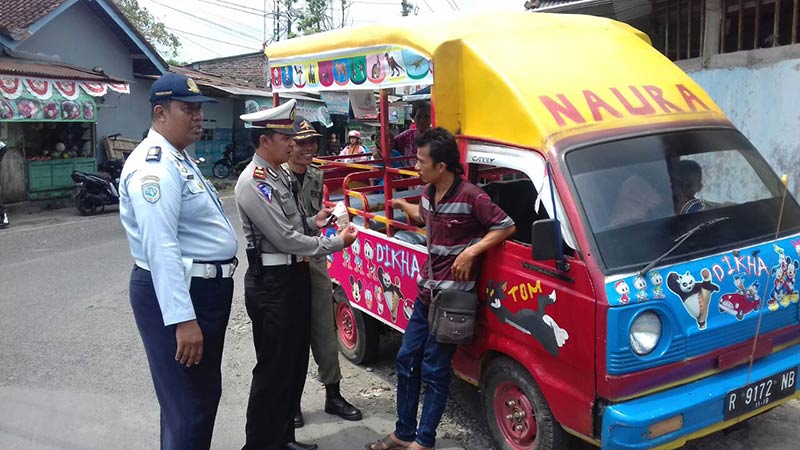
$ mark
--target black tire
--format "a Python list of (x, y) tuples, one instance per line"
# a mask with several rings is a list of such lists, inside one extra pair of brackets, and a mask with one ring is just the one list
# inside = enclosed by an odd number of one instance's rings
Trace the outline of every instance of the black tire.
[(562, 427), (557, 423), (540, 390), (531, 376), (524, 368), (514, 361), (504, 356), (492, 361), (484, 372), (481, 381), (481, 400), (484, 416), (493, 439), (498, 449), (507, 450), (566, 450), (569, 446), (568, 437)]
[(212, 172), (216, 178), (223, 179), (227, 178), (230, 174), (230, 166), (225, 162), (218, 162), (213, 165)]
[[(335, 294), (335, 321), (337, 329), (337, 338), (341, 353), (349, 360), (357, 365), (365, 364), (373, 360), (377, 353), (380, 341), (380, 325), (378, 321), (366, 314), (350, 306), (349, 302), (342, 291)], [(336, 290), (342, 290), (339, 286)]]
[(80, 214), (84, 216), (88, 216), (94, 214), (97, 208), (87, 197), (88, 195), (85, 191), (80, 189), (75, 196), (75, 204), (76, 208)]

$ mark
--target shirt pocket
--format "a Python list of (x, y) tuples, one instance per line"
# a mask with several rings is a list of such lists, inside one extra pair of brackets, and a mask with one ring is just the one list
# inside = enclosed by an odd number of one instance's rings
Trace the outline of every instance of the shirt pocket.
[(213, 214), (215, 210), (214, 205), (212, 204), (210, 196), (202, 182), (196, 179), (186, 179), (184, 183), (182, 211), (184, 209), (189, 217), (205, 217)]
[(279, 198), (282, 206), (287, 218), (290, 218), (295, 215), (299, 214), (295, 200), (291, 193), (281, 193)]

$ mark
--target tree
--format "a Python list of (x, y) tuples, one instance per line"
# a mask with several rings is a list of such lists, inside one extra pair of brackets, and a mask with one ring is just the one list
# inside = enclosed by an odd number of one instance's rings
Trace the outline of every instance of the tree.
[(176, 57), (181, 45), (180, 41), (177, 36), (167, 30), (166, 25), (155, 18), (146, 8), (139, 6), (137, 0), (114, 0), (120, 9), (127, 18), (148, 41), (152, 45), (165, 49), (167, 53), (173, 57)]
[(327, 30), (327, 26), (329, 19), (326, 13), (328, 7), (327, 0), (306, 0), (305, 9), (299, 12), (297, 26), (299, 33), (305, 35), (317, 33)]

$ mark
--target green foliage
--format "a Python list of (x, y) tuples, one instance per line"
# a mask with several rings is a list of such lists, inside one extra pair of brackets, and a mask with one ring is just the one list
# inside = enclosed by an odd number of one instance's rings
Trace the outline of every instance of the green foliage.
[(137, 0), (114, 0), (114, 1), (127, 18), (148, 41), (153, 45), (166, 50), (168, 54), (174, 57), (176, 56), (181, 46), (180, 41), (177, 36), (167, 30), (165, 24), (159, 21), (145, 8), (139, 6)]

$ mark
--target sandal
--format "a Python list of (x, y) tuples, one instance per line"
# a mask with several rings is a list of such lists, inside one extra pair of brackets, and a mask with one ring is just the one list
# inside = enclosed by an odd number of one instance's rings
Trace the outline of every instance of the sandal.
[(392, 439), (391, 435), (386, 435), (385, 437), (375, 442), (366, 445), (365, 448), (367, 450), (393, 450), (406, 449), (408, 446), (399, 443)]

